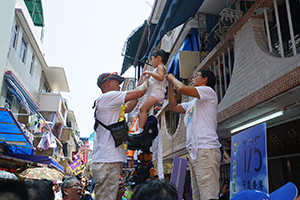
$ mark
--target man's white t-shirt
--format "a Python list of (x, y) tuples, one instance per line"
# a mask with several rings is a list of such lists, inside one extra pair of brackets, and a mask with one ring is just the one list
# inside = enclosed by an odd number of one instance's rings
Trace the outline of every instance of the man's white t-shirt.
[(219, 148), (221, 145), (218, 140), (218, 136), (216, 132), (217, 128), (217, 110), (218, 100), (217, 95), (214, 90), (210, 87), (206, 86), (200, 86), (196, 88), (201, 99), (196, 98), (189, 102), (181, 103), (182, 106), (186, 111), (184, 120), (187, 127), (187, 136), (186, 141), (187, 139), (186, 146), (187, 150), (191, 150), (190, 157), (195, 160), (197, 153), (197, 149), (204, 148), (208, 148), (210, 149), (215, 148)]
[[(97, 145), (95, 149), (96, 149), (93, 156), (93, 162), (126, 162), (126, 154), (123, 145), (119, 145), (116, 149), (115, 143), (110, 131), (105, 128), (99, 124), (97, 128), (96, 136), (97, 141)], [(121, 107), (125, 102), (126, 91), (111, 91), (100, 95), (96, 102), (96, 115), (97, 119), (103, 123), (103, 124), (108, 125), (118, 122), (120, 115), (121, 111)]]

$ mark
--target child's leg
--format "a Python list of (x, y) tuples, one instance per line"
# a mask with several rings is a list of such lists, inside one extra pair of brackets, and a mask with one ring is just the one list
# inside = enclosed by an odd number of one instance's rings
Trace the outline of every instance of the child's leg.
[(158, 103), (158, 100), (151, 96), (149, 96), (145, 101), (141, 107), (140, 109), (139, 116), (139, 128), (144, 128), (145, 125), (147, 120), (147, 113), (148, 109), (152, 107), (157, 101)]

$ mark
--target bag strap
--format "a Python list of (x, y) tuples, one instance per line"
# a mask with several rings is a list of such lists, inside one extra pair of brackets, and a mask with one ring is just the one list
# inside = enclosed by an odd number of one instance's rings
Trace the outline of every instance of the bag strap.
[(96, 107), (95, 109), (96, 105), (96, 102), (97, 100), (94, 101), (94, 106), (92, 107), (94, 110), (94, 120), (95, 118), (94, 130), (96, 131), (97, 128), (99, 124), (101, 125), (108, 130), (109, 130), (108, 127), (109, 126), (107, 126), (97, 119), (96, 114)]
[(95, 117), (95, 121), (101, 125), (105, 128), (109, 130), (108, 127), (109, 126), (107, 126), (100, 121), (96, 118)]
[[(91, 108), (95, 109), (94, 112), (95, 124), (94, 126), (95, 132), (98, 126), (99, 123), (101, 125), (108, 130), (111, 130), (107, 127), (109, 126), (107, 126), (97, 119), (96, 112), (96, 108), (95, 110), (96, 104), (96, 102), (97, 100), (94, 101), (94, 106)], [(119, 120), (120, 121), (124, 120), (125, 118), (124, 119), (125, 109), (126, 108), (125, 103), (122, 107), (122, 112), (120, 117)]]

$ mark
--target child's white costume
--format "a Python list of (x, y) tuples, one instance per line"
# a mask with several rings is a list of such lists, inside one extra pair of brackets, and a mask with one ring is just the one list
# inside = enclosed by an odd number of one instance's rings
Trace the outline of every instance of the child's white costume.
[[(162, 101), (163, 101), (166, 90), (165, 87), (166, 79), (165, 77), (163, 81), (159, 81), (154, 78), (151, 76), (149, 80), (149, 84), (147, 92), (148, 94), (145, 96), (151, 96), (158, 100), (159, 102)], [(153, 70), (153, 73), (158, 74), (157, 70), (158, 68), (158, 67)], [(166, 67), (164, 65), (160, 65), (158, 66), (163, 66), (165, 69), (166, 71)]]

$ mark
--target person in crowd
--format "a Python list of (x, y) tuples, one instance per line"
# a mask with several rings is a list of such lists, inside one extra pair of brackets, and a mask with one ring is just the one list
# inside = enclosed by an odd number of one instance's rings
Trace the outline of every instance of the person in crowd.
[(85, 188), (85, 187), (88, 183), (87, 178), (84, 176), (82, 176), (81, 181), (82, 186)]
[(145, 182), (137, 186), (134, 192), (131, 197), (131, 200), (178, 200), (178, 195), (176, 187), (170, 181), (164, 180), (151, 180), (146, 182)]
[(125, 182), (119, 181), (119, 187), (117, 196), (116, 200), (125, 200), (127, 199), (123, 196), (125, 192), (125, 188), (124, 183)]
[(62, 197), (65, 200), (79, 200), (82, 194), (82, 192), (83, 188), (79, 180), (74, 176), (72, 177), (68, 177), (70, 178), (65, 179), (61, 185)]
[(93, 199), (91, 195), (89, 194), (83, 194), (80, 199), (81, 200), (92, 200)]
[(84, 188), (83, 190), (83, 194), (90, 194), (91, 185), (89, 182)]
[(146, 75), (150, 76), (149, 81), (149, 87), (147, 93), (147, 98), (140, 108), (138, 116), (139, 117), (138, 128), (138, 130), (133, 134), (138, 134), (143, 132), (145, 124), (146, 124), (147, 120), (147, 112), (154, 104), (158, 102), (163, 101), (165, 94), (165, 86), (166, 80), (165, 78), (166, 72), (167, 74), (165, 64), (166, 64), (170, 54), (161, 49), (158, 50), (154, 51), (151, 56), (151, 64), (154, 69), (153, 71), (147, 71), (147, 70), (142, 73), (142, 76), (146, 76)]
[[(98, 125), (96, 132), (97, 145), (93, 156), (92, 167), (93, 180), (95, 185), (95, 194), (96, 200), (105, 199), (115, 200), (118, 192), (118, 187), (119, 175), (122, 169), (122, 162), (126, 162), (126, 155), (123, 143), (115, 148), (115, 142), (109, 130), (108, 130), (101, 125)], [(98, 77), (97, 82), (98, 87), (100, 88), (102, 93), (95, 102), (95, 117), (104, 124), (109, 125), (118, 122), (121, 111), (121, 106), (126, 103), (125, 113), (132, 111), (138, 100), (137, 99), (144, 95), (147, 90), (147, 82), (142, 83), (141, 85), (130, 91), (120, 91), (120, 84), (124, 81), (124, 77), (119, 76), (116, 72), (114, 73), (103, 73)]]
[(221, 190), (220, 197), (219, 195), (219, 200), (229, 200), (229, 181), (227, 180), (225, 180), (222, 185)]
[[(217, 128), (217, 110), (218, 100), (217, 95), (213, 88), (214, 88), (216, 81), (215, 75), (210, 70), (200, 70), (194, 74), (194, 77), (191, 82), (191, 86), (187, 86), (178, 80), (171, 74), (166, 75), (169, 82), (168, 92), (170, 109), (174, 112), (185, 113), (184, 121), (187, 128), (186, 148), (189, 152), (189, 157), (193, 195), (193, 199), (219, 199), (219, 178), (220, 174), (219, 171), (221, 158), (220, 143), (216, 132)], [(178, 104), (174, 96), (173, 85), (178, 92), (189, 97), (195, 97), (191, 101)]]
[(27, 187), (25, 182), (23, 181), (16, 180), (10, 179), (2, 179), (1, 177), (0, 182), (0, 200), (29, 200), (29, 197)]
[(61, 185), (62, 181), (58, 180), (60, 181), (55, 181), (54, 184), (54, 190), (55, 196), (55, 200), (62, 200)]
[(40, 180), (34, 181), (29, 180), (24, 182), (26, 183), (28, 189), (29, 199), (32, 200), (41, 200), (39, 199), (48, 200), (54, 200), (55, 195), (54, 194), (53, 185), (52, 181), (44, 179)]

